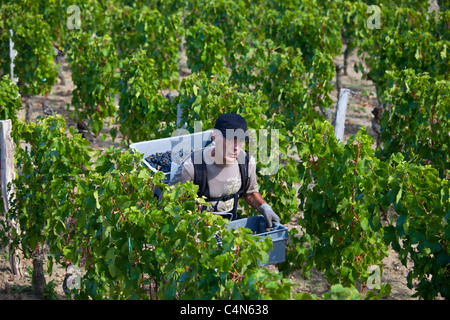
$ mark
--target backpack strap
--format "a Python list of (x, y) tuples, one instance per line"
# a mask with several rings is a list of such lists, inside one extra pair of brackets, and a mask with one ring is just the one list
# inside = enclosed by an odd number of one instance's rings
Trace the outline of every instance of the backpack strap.
[(242, 183), (241, 188), (245, 193), (248, 189), (249, 185), (249, 180), (250, 182), (248, 171), (249, 163), (249, 159), (250, 157), (248, 152), (244, 150), (245, 155), (245, 159), (244, 163), (239, 163), (239, 166), (241, 175)]
[(232, 216), (231, 220), (235, 220), (240, 219), (240, 216), (237, 210), (238, 210), (239, 198), (248, 190), (249, 184), (248, 166), (249, 162), (249, 156), (248, 152), (244, 151), (244, 157), (245, 155), (244, 163), (239, 162), (239, 167), (241, 175), (241, 187), (239, 191), (235, 194), (234, 195), (234, 202), (232, 211)]
[[(207, 187), (206, 166), (205, 162), (203, 158), (203, 149), (200, 150), (195, 152), (200, 152), (201, 154), (201, 163), (197, 163), (197, 165), (194, 161), (194, 152), (191, 153), (191, 158), (194, 168), (194, 181), (193, 179), (194, 184), (198, 185), (199, 187), (198, 192), (198, 196), (207, 195), (205, 194)], [(208, 197), (209, 195), (209, 187), (208, 189)]]

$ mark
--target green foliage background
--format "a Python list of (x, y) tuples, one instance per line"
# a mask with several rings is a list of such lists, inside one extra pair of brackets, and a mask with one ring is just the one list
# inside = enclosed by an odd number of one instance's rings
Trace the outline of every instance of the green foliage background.
[[(450, 296), (449, 215), (449, 111), (448, 7), (441, 1), (438, 16), (428, 12), (428, 1), (343, 1), (299, 0), (283, 1), (203, 0), (181, 1), (84, 0), (0, 1), (0, 112), (2, 119), (12, 119), (18, 175), (14, 183), (17, 191), (7, 218), (17, 220), (21, 231), (13, 230), (12, 248), (21, 248), (25, 256), (42, 246), (49, 251), (49, 271), (56, 265), (72, 263), (83, 267), (82, 287), (74, 292), (79, 299), (318, 299), (308, 294), (293, 294), (289, 273), (300, 269), (306, 277), (314, 267), (325, 275), (333, 288), (320, 299), (375, 299), (390, 295), (390, 285), (362, 293), (355, 292), (356, 283), (370, 283), (369, 266), (381, 266), (390, 246), (397, 251), (404, 266), (409, 258), (415, 263), (406, 280), (411, 288), (417, 280), (416, 296), (426, 299)], [(279, 133), (279, 154), (269, 155), (280, 164), (275, 174), (264, 174), (268, 164), (257, 162), (261, 193), (285, 222), (300, 215), (301, 235), (293, 228), (286, 246), (286, 260), (274, 274), (258, 265), (272, 245), (270, 240), (261, 242), (246, 230), (228, 230), (221, 219), (211, 215), (200, 216), (196, 204), (196, 186), (189, 184), (170, 187), (162, 183), (162, 174), (153, 174), (140, 165), (141, 155), (118, 149), (97, 151), (60, 117), (39, 118), (35, 123), (21, 123), (16, 115), (21, 106), (19, 95), (47, 95), (55, 83), (57, 74), (54, 46), (65, 52), (75, 86), (72, 102), (76, 121), (86, 121), (90, 130), (98, 135), (106, 121), (117, 122), (125, 144), (169, 136), (176, 128), (177, 107), (182, 107), (182, 122), (192, 131), (195, 121), (201, 121), (203, 129), (211, 128), (219, 114), (233, 111), (245, 116), (251, 129), (273, 129)], [(354, 67), (375, 84), (382, 114), (380, 123), (382, 145), (376, 151), (366, 128), (361, 130), (344, 144), (336, 140), (333, 129), (322, 114), (334, 104), (331, 95), (336, 68), (333, 59), (342, 53), (344, 40), (348, 51), (355, 50), (363, 63)], [(14, 29), (17, 85), (8, 79), (9, 69), (9, 29)], [(179, 83), (178, 59), (184, 45), (192, 74)], [(77, 5), (81, 14), (81, 29), (67, 28), (68, 5)], [(368, 29), (366, 22), (372, 17), (371, 4), (379, 7), (381, 29)], [(162, 201), (152, 197), (155, 185), (166, 194)], [(177, 90), (178, 96), (171, 102), (162, 96), (165, 92)], [(384, 212), (394, 209), (394, 219), (383, 223)], [(243, 202), (245, 214), (256, 214)], [(216, 235), (223, 240), (218, 246)], [(116, 128), (110, 134), (117, 137)]]

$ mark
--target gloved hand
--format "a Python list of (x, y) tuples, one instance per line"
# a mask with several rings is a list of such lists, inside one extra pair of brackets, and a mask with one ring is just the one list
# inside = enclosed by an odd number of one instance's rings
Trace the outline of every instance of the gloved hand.
[(278, 215), (274, 212), (270, 205), (266, 203), (265, 203), (259, 207), (259, 212), (265, 217), (267, 226), (270, 228), (273, 226), (272, 221), (276, 221), (276, 222), (280, 223), (280, 219)]

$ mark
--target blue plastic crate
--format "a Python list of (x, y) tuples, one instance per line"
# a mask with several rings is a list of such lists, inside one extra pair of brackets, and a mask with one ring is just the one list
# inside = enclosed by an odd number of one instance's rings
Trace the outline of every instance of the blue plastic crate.
[(286, 241), (289, 237), (288, 232), (288, 228), (285, 226), (275, 222), (273, 222), (273, 227), (267, 231), (265, 224), (265, 218), (261, 215), (257, 215), (259, 216), (255, 216), (243, 219), (234, 220), (229, 222), (229, 227), (234, 229), (238, 229), (240, 227), (244, 227), (250, 229), (253, 233), (253, 234), (262, 238), (269, 237), (272, 239), (273, 247), (268, 254), (268, 261), (265, 265), (260, 263), (260, 266), (263, 266), (280, 263), (285, 261), (285, 245)]

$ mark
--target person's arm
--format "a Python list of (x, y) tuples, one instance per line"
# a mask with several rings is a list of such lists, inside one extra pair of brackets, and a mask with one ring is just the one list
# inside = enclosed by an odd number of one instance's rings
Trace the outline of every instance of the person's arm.
[(258, 210), (262, 204), (266, 203), (262, 196), (259, 192), (252, 192), (254, 193), (247, 194), (243, 196), (243, 197), (248, 204), (255, 209)]
[(271, 228), (272, 226), (272, 220), (280, 223), (280, 219), (278, 215), (273, 211), (271, 207), (263, 198), (259, 191), (256, 174), (256, 163), (253, 157), (250, 155), (249, 166), (249, 185), (247, 190), (243, 197), (247, 202), (250, 206), (257, 210), (265, 217), (266, 221), (266, 225)]
[(276, 222), (280, 223), (280, 219), (278, 215), (274, 212), (270, 205), (263, 199), (262, 195), (258, 192), (252, 192), (254, 193), (246, 194), (243, 196), (249, 205), (257, 210), (265, 217), (267, 224), (267, 226), (271, 228), (273, 225), (272, 226), (272, 221), (276, 221)]

